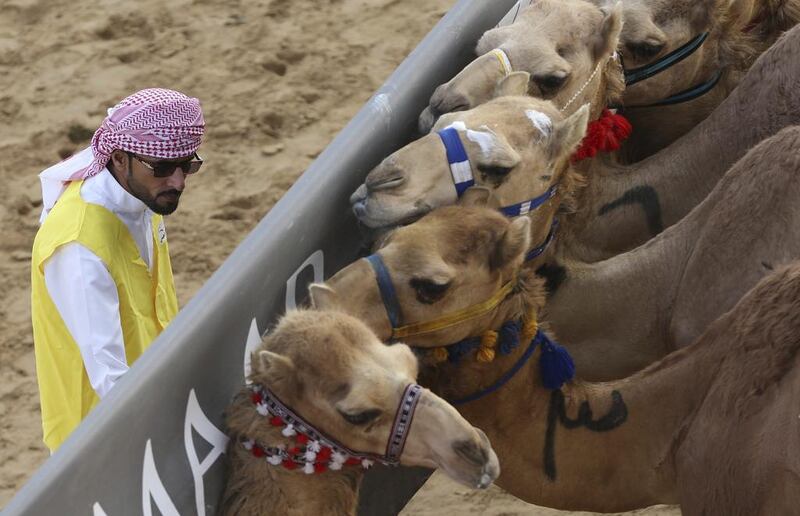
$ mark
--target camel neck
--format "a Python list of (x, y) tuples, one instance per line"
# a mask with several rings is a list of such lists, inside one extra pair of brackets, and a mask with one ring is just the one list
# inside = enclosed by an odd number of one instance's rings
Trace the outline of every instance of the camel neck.
[(223, 514), (283, 514), (291, 516), (303, 516), (307, 514), (329, 514), (335, 516), (356, 516), (358, 489), (364, 472), (359, 468), (345, 467), (338, 471), (326, 471), (322, 473), (307, 475), (300, 469), (289, 470), (280, 465), (271, 465), (263, 457), (257, 458), (241, 444), (241, 439), (252, 439), (267, 447), (284, 446), (288, 448), (294, 445), (292, 440), (282, 435), (280, 428), (271, 426), (265, 418), (256, 412), (250, 399), (250, 389), (245, 389), (239, 393), (228, 411), (227, 418), (231, 440), (229, 448), (232, 463), (223, 503)]
[[(560, 259), (552, 260), (538, 272), (547, 279), (549, 294), (542, 318), (550, 324), (559, 341), (569, 346), (578, 370), (583, 372), (583, 377), (593, 380), (606, 380), (624, 377), (664, 356), (670, 349), (644, 344), (649, 341), (666, 342), (663, 337), (669, 330), (669, 320), (662, 320), (659, 314), (667, 313), (668, 304), (679, 284), (681, 272), (690, 255), (692, 227), (683, 225), (677, 229), (671, 228), (649, 243), (634, 250), (597, 263), (591, 263)], [(617, 342), (627, 342), (628, 346), (616, 346)]]
[(790, 71), (800, 44), (792, 38), (776, 45), (760, 57), (732, 93), (723, 101), (715, 97), (720, 92), (725, 93), (726, 86), (721, 84), (707, 97), (679, 106), (642, 110), (632, 118), (634, 143), (637, 135), (653, 133), (644, 128), (658, 126), (659, 132), (673, 126), (670, 121), (684, 117), (682, 111), (700, 103), (721, 103), (707, 118), (667, 148), (635, 164), (623, 166), (606, 157), (595, 158), (577, 164), (578, 170), (584, 174), (590, 184), (579, 194), (579, 213), (563, 218), (558, 245), (564, 255), (588, 261), (597, 261), (633, 248), (647, 241), (663, 229), (676, 223), (704, 199), (730, 167), (758, 142), (785, 127), (796, 123), (796, 114), (800, 109), (800, 89), (793, 87), (797, 75)]
[[(526, 368), (501, 390), (488, 397), (462, 406), (460, 410), (468, 420), (486, 431), (503, 465), (503, 473), (497, 483), (514, 495), (529, 502), (565, 510), (586, 510), (608, 512), (629, 510), (659, 503), (677, 503), (674, 454), (680, 443), (681, 429), (689, 424), (711, 381), (716, 362), (706, 355), (695, 356), (682, 349), (660, 364), (624, 380), (596, 384), (581, 382), (566, 385), (560, 391), (547, 391), (541, 385), (535, 356)], [(458, 375), (471, 375), (462, 369)]]

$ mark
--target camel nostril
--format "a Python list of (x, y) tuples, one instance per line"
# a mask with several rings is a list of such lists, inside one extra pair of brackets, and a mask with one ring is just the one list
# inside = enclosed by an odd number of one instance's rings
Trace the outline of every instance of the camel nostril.
[(349, 201), (351, 205), (357, 202), (362, 201), (367, 197), (368, 193), (367, 188), (365, 184), (361, 184), (351, 195)]
[(546, 75), (536, 75), (532, 77), (533, 81), (542, 93), (543, 95), (548, 96), (556, 94), (564, 85), (569, 75), (553, 74), (548, 74)]
[(472, 441), (455, 441), (452, 446), (453, 449), (456, 454), (470, 464), (483, 467), (485, 466), (489, 459), (488, 453), (483, 447)]
[(405, 181), (405, 176), (402, 170), (395, 168), (388, 168), (370, 173), (367, 177), (364, 185), (367, 192), (373, 192), (378, 190), (395, 188)]

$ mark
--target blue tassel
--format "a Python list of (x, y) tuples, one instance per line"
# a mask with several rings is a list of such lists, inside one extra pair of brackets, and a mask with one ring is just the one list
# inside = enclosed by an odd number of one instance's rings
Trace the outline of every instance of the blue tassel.
[(472, 337), (463, 340), (455, 344), (448, 347), (448, 361), (452, 363), (457, 363), (468, 353), (472, 350), (477, 348), (480, 345), (481, 337)]
[(566, 382), (572, 379), (575, 374), (575, 368), (574, 363), (569, 353), (565, 348), (549, 339), (542, 331), (536, 336), (541, 339), (541, 345), (540, 368), (542, 382), (545, 388), (552, 390), (559, 389)]
[(519, 345), (520, 331), (520, 323), (517, 321), (506, 321), (501, 327), (499, 333), (499, 343), (498, 347), (499, 351), (502, 355), (508, 355)]

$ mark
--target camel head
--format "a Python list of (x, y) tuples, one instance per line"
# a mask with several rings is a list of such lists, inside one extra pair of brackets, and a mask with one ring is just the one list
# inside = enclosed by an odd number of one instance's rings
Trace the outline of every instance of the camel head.
[(516, 23), (487, 31), (479, 41), (476, 50), (478, 57), (451, 80), (437, 88), (419, 119), (419, 132), (428, 133), (441, 114), (471, 109), (492, 99), (499, 81), (514, 71), (527, 71), (531, 78), (526, 94), (538, 98), (549, 99), (566, 114), (572, 113), (583, 104), (592, 103), (594, 120), (610, 100), (616, 100), (622, 89), (621, 69), (611, 57), (617, 47), (622, 24), (622, 4), (601, 8), (583, 0), (539, 0), (523, 11)]
[[(507, 207), (547, 195), (551, 188), (556, 188), (554, 197), (536, 211), (552, 213), (572, 191), (579, 178), (570, 165), (570, 156), (585, 134), (589, 110), (585, 106), (566, 119), (551, 102), (519, 95), (502, 96), (468, 111), (447, 114), (441, 117), (436, 126), (439, 131), (448, 127), (456, 132), (468, 158), (467, 169), (471, 171), (475, 188), (488, 191), (497, 207)], [(454, 204), (459, 198), (443, 138), (435, 131), (393, 153), (367, 175), (365, 181), (351, 197), (355, 214), (368, 228), (385, 228), (412, 221), (437, 207)], [(499, 85), (502, 93), (522, 93), (527, 89), (528, 75), (522, 71), (503, 79)]]
[[(719, 52), (719, 39), (726, 36), (719, 29), (717, 22), (722, 16), (718, 11), (720, 2), (716, 0), (625, 0), (623, 13), (625, 21), (620, 40), (620, 53), (627, 72), (650, 64), (679, 48), (706, 32), (711, 32), (704, 43), (692, 54), (679, 63), (652, 77), (628, 86), (624, 95), (624, 103), (629, 106), (644, 105), (658, 101), (707, 81), (721, 66)], [(603, 5), (608, 0), (593, 0)]]
[[(254, 353), (250, 378), (254, 384), (266, 386), (283, 402), (308, 422), (349, 449), (362, 453), (384, 455), (405, 389), (417, 379), (417, 359), (405, 344), (386, 346), (362, 322), (344, 313), (324, 311), (294, 311), (288, 313)], [(410, 431), (400, 458), (402, 464), (442, 469), (455, 480), (470, 487), (486, 488), (499, 474), (498, 460), (484, 433), (473, 427), (450, 405), (426, 389), (422, 389)]]
[[(538, 310), (544, 302), (543, 287), (528, 269), (522, 270), (522, 263), (531, 241), (530, 234), (531, 218), (521, 217), (511, 220), (490, 207), (458, 205), (437, 209), (413, 224), (396, 229), (384, 240), (382, 248), (376, 252), (388, 273), (400, 315), (399, 326), (423, 324), (460, 313), (487, 302), (492, 302), (463, 320), (448, 326), (435, 325), (435, 330), (420, 332), (407, 332), (403, 340), (415, 347), (439, 347), (497, 328), (504, 322)], [(382, 339), (389, 340), (399, 325), (392, 324), (377, 281), (378, 277), (370, 258), (359, 260), (342, 269), (325, 283), (310, 285), (310, 298), (315, 307), (340, 310), (359, 315)]]

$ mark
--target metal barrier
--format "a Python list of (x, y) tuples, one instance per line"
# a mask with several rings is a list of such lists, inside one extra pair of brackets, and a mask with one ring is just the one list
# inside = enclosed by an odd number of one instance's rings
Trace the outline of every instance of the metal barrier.
[[(452, 77), (470, 60), (476, 39), (505, 15), (516, 16), (515, 0), (461, 0), (439, 23), (232, 254), (147, 351), (53, 456), (40, 468), (3, 511), (4, 515), (94, 514), (112, 516), (134, 514), (214, 514), (223, 484), (226, 437), (222, 432), (222, 412), (242, 383), (250, 349), (260, 342), (260, 335), (286, 310), (305, 298), (308, 281), (320, 281), (355, 258), (360, 238), (347, 201), (350, 194), (373, 166), (412, 137), (418, 116), (436, 86)], [(363, 486), (359, 513), (365, 515), (397, 514), (428, 474), (426, 470), (411, 468), (373, 468)]]

